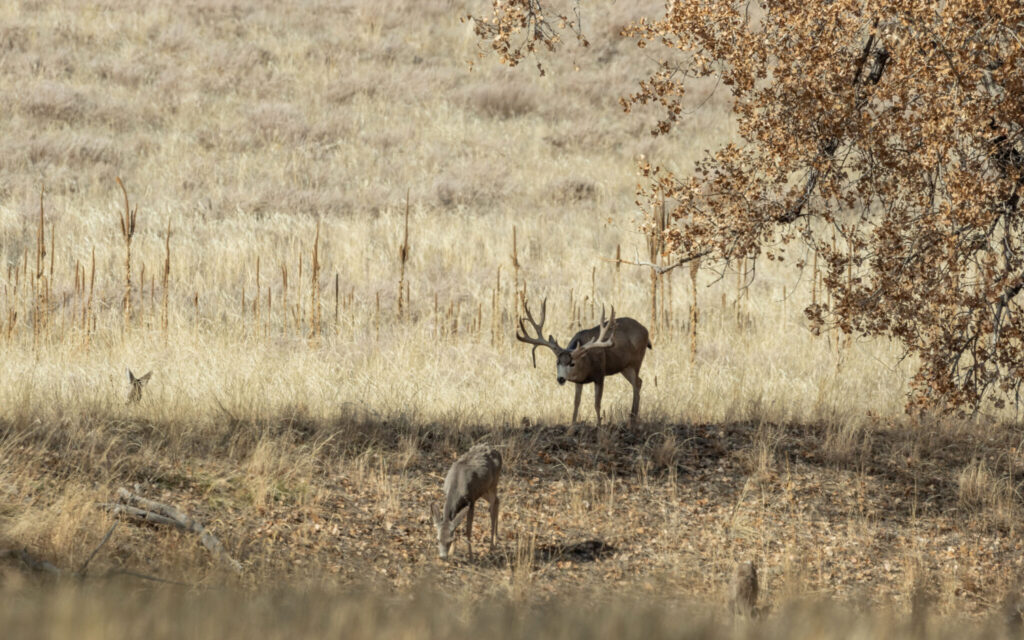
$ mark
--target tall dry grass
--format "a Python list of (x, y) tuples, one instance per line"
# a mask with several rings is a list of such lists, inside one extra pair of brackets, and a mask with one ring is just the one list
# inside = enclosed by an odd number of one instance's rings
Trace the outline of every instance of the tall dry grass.
[[(615, 2), (588, 15), (590, 48), (548, 65), (549, 76), (504, 70), (479, 60), (471, 28), (457, 20), (476, 5), (459, 2), (312, 2), (289, 8), (275, 3), (13, 2), (0, 5), (0, 79), (19, 90), (0, 94), (0, 305), (0, 547), (17, 543), (73, 568), (87, 557), (110, 523), (93, 508), (122, 483), (190, 496), (197, 508), (251, 523), (245, 534), (264, 535), (287, 509), (306, 518), (298, 532), (341, 526), (338, 501), (359, 489), (371, 496), (385, 529), (427, 502), (424, 448), (439, 461), (470, 439), (506, 437), (506, 458), (523, 495), (530, 495), (532, 465), (539, 464), (541, 428), (568, 422), (572, 389), (556, 387), (550, 355), (541, 353), (535, 370), (513, 330), (521, 305), (548, 299), (548, 329), (563, 342), (610, 306), (651, 326), (655, 345), (644, 364), (639, 445), (613, 429), (598, 433), (581, 477), (564, 465), (569, 490), (560, 506), (519, 503), (553, 519), (556, 508), (594, 532), (615, 526), (623, 482), (597, 463), (618, 447), (635, 453), (639, 490), (653, 492), (667, 531), (683, 531), (680, 474), (695, 473), (696, 439), (683, 437), (694, 425), (759, 424), (747, 450), (737, 452), (750, 476), (729, 516), (729, 529), (748, 537), (695, 562), (668, 537), (655, 564), (676, 591), (698, 585), (706, 595), (740, 552), (782, 546), (764, 517), (738, 507), (757, 494), (766, 509), (769, 483), (789, 472), (784, 424), (822, 434), (830, 463), (862, 470), (875, 454), (872, 428), (901, 422), (908, 364), (891, 343), (811, 335), (801, 308), (820, 296), (815, 256), (795, 252), (784, 265), (762, 263), (675, 271), (660, 279), (616, 260), (655, 259), (634, 203), (636, 161), (641, 157), (679, 169), (734, 133), (724, 92), (696, 92), (684, 126), (671, 139), (650, 139), (643, 111), (624, 117), (616, 100), (651, 61), (615, 33), (632, 18), (661, 4)], [(195, 584), (219, 580), (186, 538), (121, 528), (112, 544), (112, 561), (167, 572)], [(59, 590), (34, 592), (0, 627), (50, 631), (101, 626), (112, 598)], [(525, 636), (551, 623), (573, 634), (715, 636), (703, 625), (677, 627), (674, 609), (661, 609), (649, 626), (631, 627), (635, 608), (616, 609), (605, 618), (560, 617), (559, 602), (508, 633)], [(507, 567), (473, 572), (468, 590), (484, 582), (511, 599), (536, 592), (551, 566), (532, 567), (542, 537), (513, 511)], [(1013, 464), (964, 464), (958, 491), (964, 508), (1009, 528), (1017, 512)], [(218, 523), (261, 581), (301, 573), (306, 546), (275, 552), (271, 543), (230, 534), (232, 520)], [(402, 636), (374, 603), (357, 601), (312, 618), (310, 634), (355, 626)], [(196, 602), (173, 595), (149, 618), (106, 635), (176, 632), (169, 621)], [(632, 391), (623, 379), (612, 379), (602, 403), (613, 425), (625, 422)], [(439, 635), (494, 623), (483, 613), (425, 622)], [(126, 367), (154, 373), (139, 405), (126, 405)], [(299, 623), (284, 615), (244, 618), (282, 635)], [(200, 632), (226, 623), (201, 611), (188, 623)], [(870, 620), (844, 636), (871, 635), (882, 623)], [(797, 561), (785, 579), (800, 593)], [(497, 620), (513, 619), (519, 612), (498, 607)], [(39, 620), (48, 609), (69, 613)], [(589, 400), (580, 415), (593, 422)]]
[[(296, 404), (321, 417), (349, 406), (461, 423), (564, 420), (567, 391), (551, 387), (546, 363), (533, 372), (512, 336), (521, 287), (535, 304), (550, 296), (550, 328), (562, 339), (598, 318), (604, 303), (651, 325), (657, 344), (645, 367), (644, 416), (656, 419), (715, 421), (754, 418), (807, 421), (844, 420), (860, 414), (899, 415), (905, 373), (892, 346), (878, 341), (839, 348), (808, 333), (799, 313), (811, 293), (807, 272), (760, 264), (753, 284), (702, 272), (695, 287), (679, 272), (655, 283), (646, 269), (614, 267), (614, 257), (648, 253), (633, 210), (633, 160), (642, 154), (677, 167), (732, 133), (722, 93), (696, 107), (678, 141), (650, 139), (642, 116), (623, 117), (612, 101), (646, 60), (612, 35), (635, 10), (624, 6), (594, 14), (592, 49), (573, 53), (582, 71), (557, 66), (549, 79), (475, 63), (476, 43), (457, 17), (468, 9), (456, 3), (314, 4), (284, 15), (272, 5), (198, 5), (179, 12), (160, 2), (121, 6), (10, 4), (4, 11), (7, 80), (24, 88), (4, 96), (12, 116), (3, 126), (5, 168), (0, 213), (4, 324), (0, 352), (6, 364), (0, 403), (17, 411), (66, 413), (119, 403), (124, 365), (155, 368), (146, 411), (200, 425), (222, 403), (251, 415)], [(28, 266), (33, 235), (53, 247), (43, 307)], [(134, 236), (118, 234), (118, 176), (123, 176), (139, 213)], [(29, 205), (41, 185), (46, 188), (46, 216), (38, 230)], [(619, 418), (627, 385), (611, 384), (609, 408)], [(411, 247), (403, 245), (403, 200), (411, 193)], [(43, 317), (47, 333), (27, 349), (26, 328)], [(107, 155), (84, 150), (103, 139)]]

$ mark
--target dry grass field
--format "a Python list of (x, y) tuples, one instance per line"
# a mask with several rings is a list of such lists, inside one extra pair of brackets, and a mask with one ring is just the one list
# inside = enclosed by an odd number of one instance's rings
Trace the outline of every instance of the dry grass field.
[[(704, 86), (682, 126), (669, 139), (650, 138), (651, 114), (623, 114), (616, 100), (652, 62), (616, 32), (660, 3), (596, 3), (584, 16), (592, 47), (549, 62), (546, 76), (479, 60), (472, 30), (458, 18), (484, 6), (452, 1), (174, 2), (25, 2), (0, 3), (0, 109), (0, 512), (0, 625), (24, 637), (325, 637), (450, 637), (472, 631), (503, 637), (987, 637), (1008, 632), (1001, 615), (1020, 589), (1024, 433), (1011, 412), (967, 423), (909, 418), (902, 412), (909, 370), (895, 344), (810, 333), (801, 312), (815, 295), (813, 257), (791, 250), (785, 263), (673, 272), (658, 282), (653, 318), (650, 271), (613, 262), (649, 254), (634, 201), (638, 158), (683, 169), (706, 149), (733, 138), (726, 92)], [(522, 289), (535, 308), (548, 297), (548, 329), (564, 342), (609, 306), (652, 327), (639, 422), (627, 424), (631, 387), (618, 375), (605, 385), (605, 426), (595, 427), (591, 387), (584, 392), (581, 427), (569, 434), (572, 388), (556, 386), (553, 358), (514, 341)], [(444, 473), (460, 452), (484, 440), (500, 447), (505, 460), (499, 545), (487, 552), (485, 509), (477, 512), (474, 563), (459, 542), (450, 563), (438, 561), (428, 506), (441, 502)], [(122, 520), (90, 559), (116, 519), (106, 508), (121, 487), (183, 508), (207, 525), (242, 568), (235, 573), (189, 533)], [(724, 606), (734, 565), (748, 559), (760, 565), (762, 619), (734, 624)], [(154, 372), (138, 403), (127, 404), (127, 369)], [(126, 270), (125, 205), (118, 176), (137, 215)], [(68, 576), (33, 570), (43, 560)]]

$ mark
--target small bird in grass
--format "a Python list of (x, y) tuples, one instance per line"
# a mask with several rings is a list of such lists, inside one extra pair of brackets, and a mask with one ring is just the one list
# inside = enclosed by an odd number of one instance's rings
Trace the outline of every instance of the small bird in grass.
[(758, 581), (756, 565), (752, 562), (742, 562), (737, 565), (730, 587), (730, 609), (734, 614), (746, 617), (752, 617), (756, 615), (756, 605), (758, 594)]

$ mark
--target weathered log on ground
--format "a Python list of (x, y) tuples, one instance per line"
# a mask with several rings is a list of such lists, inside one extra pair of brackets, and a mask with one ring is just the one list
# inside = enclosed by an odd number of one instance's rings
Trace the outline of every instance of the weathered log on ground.
[(118, 488), (119, 503), (103, 505), (114, 513), (120, 513), (135, 519), (152, 524), (169, 525), (198, 535), (203, 546), (226, 563), (237, 573), (242, 572), (242, 565), (228, 554), (221, 542), (196, 519), (177, 507), (145, 498), (137, 495), (123, 488)]

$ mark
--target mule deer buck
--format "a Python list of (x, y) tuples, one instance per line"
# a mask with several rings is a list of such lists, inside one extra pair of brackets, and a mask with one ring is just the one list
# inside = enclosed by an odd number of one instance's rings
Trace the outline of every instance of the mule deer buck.
[(469, 559), (473, 559), (471, 535), (475, 501), (482, 497), (489, 501), (491, 528), (490, 544), (493, 549), (497, 531), (499, 511), (498, 483), (502, 467), (502, 457), (496, 449), (487, 444), (477, 444), (455, 461), (450, 468), (444, 483), (445, 500), (443, 511), (439, 512), (436, 506), (432, 505), (431, 514), (437, 532), (439, 556), (446, 560), (454, 540), (454, 531), (464, 517), (466, 521), (466, 536)]
[(533, 361), (536, 368), (535, 354), (538, 346), (548, 347), (555, 353), (557, 361), (556, 369), (557, 381), (561, 385), (568, 381), (576, 383), (572, 423), (576, 425), (583, 385), (592, 382), (595, 386), (595, 406), (598, 427), (601, 422), (601, 403), (605, 376), (621, 373), (633, 387), (633, 399), (630, 417), (631, 424), (638, 415), (640, 393), (642, 381), (638, 374), (647, 350), (652, 348), (647, 328), (632, 318), (616, 318), (613, 306), (611, 316), (606, 323), (603, 310), (601, 322), (598, 326), (576, 333), (565, 348), (561, 347), (551, 334), (543, 339), (543, 327), (546, 316), (546, 298), (542, 304), (540, 322), (536, 322), (524, 301), (524, 308), (528, 320), (536, 332), (536, 337), (529, 336), (520, 318), (516, 339), (533, 345)]
[(130, 390), (127, 399), (127, 404), (133, 404), (137, 403), (141, 400), (143, 387), (147, 384), (152, 375), (152, 371), (148, 372), (144, 375), (140, 377), (135, 376), (129, 368), (127, 372), (130, 384)]

